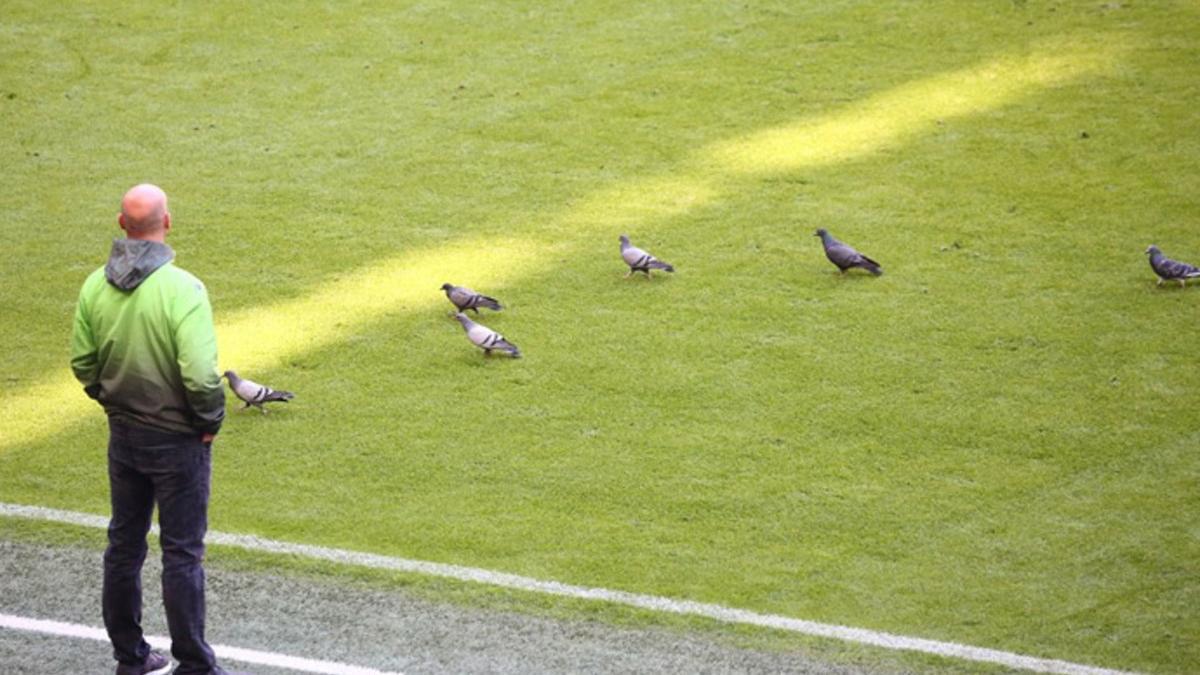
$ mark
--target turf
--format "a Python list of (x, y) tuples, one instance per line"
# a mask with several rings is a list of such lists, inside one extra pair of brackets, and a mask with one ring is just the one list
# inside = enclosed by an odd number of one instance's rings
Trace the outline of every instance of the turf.
[[(0, 11), (0, 153), (5, 159), (0, 237), (5, 430), (0, 431), (0, 499), (105, 513), (103, 417), (64, 380), (69, 319), (81, 279), (104, 259), (120, 193), (146, 179), (170, 193), (178, 263), (206, 281), (218, 315), (223, 366), (298, 394), (294, 403), (267, 416), (233, 412), (216, 447), (213, 527), (669, 596), (1120, 668), (1186, 673), (1200, 665), (1200, 533), (1200, 415), (1190, 399), (1200, 382), (1192, 348), (1200, 289), (1157, 288), (1142, 251), (1153, 242), (1171, 256), (1198, 261), (1200, 11), (1193, 2), (1036, 2), (509, 4), (481, 9), (447, 2), (161, 6), (8, 2)], [(436, 287), (449, 280), (498, 296), (510, 309), (481, 319), (522, 347), (524, 360), (485, 359), (466, 342)], [(838, 276), (810, 235), (821, 225), (883, 263), (884, 277)], [(623, 232), (679, 269), (652, 279), (624, 279), (615, 237)]]

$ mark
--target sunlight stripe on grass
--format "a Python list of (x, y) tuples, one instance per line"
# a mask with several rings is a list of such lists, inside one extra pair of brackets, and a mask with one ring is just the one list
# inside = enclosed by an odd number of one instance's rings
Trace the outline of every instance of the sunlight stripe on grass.
[(264, 306), (244, 309), (225, 315), (217, 324), (221, 362), (250, 371), (272, 369), (285, 364), (288, 359), (335, 343), (350, 335), (361, 326), (390, 313), (418, 310), (441, 305), (449, 312), (452, 308), (439, 288), (444, 283), (469, 279), (480, 286), (501, 286), (525, 275), (535, 268), (535, 254), (548, 248), (545, 244), (516, 239), (490, 239), (457, 241), (438, 248), (415, 251), (367, 265), (326, 283), (309, 295)]
[(829, 116), (807, 119), (715, 145), (704, 154), (707, 160), (729, 172), (754, 174), (771, 173), (848, 161), (906, 142), (916, 135), (934, 130), (938, 122), (997, 109), (1033, 92), (1068, 82), (1111, 66), (1120, 52), (1117, 43), (1079, 45), (1067, 39), (1047, 44), (1028, 56), (1003, 57), (980, 65), (911, 82), (867, 98)]
[[(447, 302), (438, 287), (444, 282), (466, 279), (481, 285), (502, 285), (526, 274), (534, 267), (535, 253), (550, 247), (515, 238), (457, 241), (441, 247), (412, 251), (364, 266), (326, 283), (310, 294), (268, 305), (220, 314), (216, 323), (221, 365), (250, 374), (279, 367), (295, 356), (330, 345), (350, 336), (363, 325), (389, 313), (418, 310)], [(90, 414), (101, 416), (97, 404), (85, 396), (64, 362), (63, 368), (48, 381), (4, 398), (0, 406), (6, 421), (0, 429), (0, 453), (19, 444), (31, 445)]]
[(1025, 55), (1005, 55), (982, 64), (906, 83), (824, 115), (809, 117), (712, 144), (700, 150), (671, 175), (656, 176), (598, 191), (573, 206), (563, 219), (578, 226), (626, 228), (675, 217), (718, 200), (736, 187), (732, 180), (852, 161), (903, 143), (936, 129), (939, 121), (988, 112), (1043, 90), (1112, 68), (1125, 49), (1115, 36), (1089, 36), (1085, 43), (1069, 37), (1047, 42)]
[[(702, 149), (675, 174), (649, 177), (602, 190), (573, 204), (558, 218), (580, 237), (593, 237), (602, 227), (611, 230), (657, 222), (688, 213), (720, 198), (727, 190), (720, 182), (746, 175), (777, 173), (808, 166), (853, 160), (913, 137), (943, 118), (986, 112), (1042, 89), (1099, 71), (1112, 64), (1121, 51), (1117, 39), (1082, 46), (1066, 39), (1046, 44), (1026, 57), (1005, 56), (978, 66), (915, 81), (830, 114), (749, 134)], [(450, 278), (469, 278), (474, 285), (500, 286), (545, 269), (556, 256), (537, 255), (557, 242), (489, 239), (453, 242), (441, 247), (404, 253), (363, 267), (327, 283), (305, 296), (223, 315), (217, 307), (217, 329), (222, 365), (248, 372), (274, 369), (294, 356), (332, 344), (352, 333), (356, 327), (391, 312), (424, 308), (444, 301), (435, 289)], [(19, 444), (34, 444), (95, 410), (95, 404), (84, 396), (65, 365), (45, 382), (0, 398), (7, 424), (0, 428), (0, 453)]]
[[(312, 659), (218, 644), (211, 644), (212, 649), (220, 659), (250, 664), (281, 668), (302, 672), (326, 675), (401, 675), (374, 669), (328, 661)], [(0, 612), (0, 628), (50, 635), (108, 642), (109, 638), (105, 629), (79, 624), (23, 617)], [(147, 635), (145, 639), (152, 647), (166, 651), (170, 649), (171, 641), (168, 637)]]
[[(911, 651), (1045, 673), (1069, 675), (1123, 675), (1121, 671), (985, 648), (767, 614), (713, 604), (547, 581), (483, 569), (273, 540), (252, 536), (209, 531), (207, 540), (210, 544), (236, 548), (258, 553), (285, 555), (373, 569), (417, 574), (575, 599), (605, 602), (658, 612), (702, 617), (726, 623), (748, 625), (874, 646), (892, 650)], [(95, 528), (107, 528), (107, 519), (96, 515), (0, 502), (0, 516), (13, 517)]]

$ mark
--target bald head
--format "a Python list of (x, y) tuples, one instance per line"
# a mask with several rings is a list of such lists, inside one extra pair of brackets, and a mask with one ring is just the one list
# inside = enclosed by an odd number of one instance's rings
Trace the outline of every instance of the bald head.
[(162, 241), (166, 232), (170, 227), (170, 215), (167, 209), (167, 195), (161, 188), (151, 184), (139, 184), (130, 189), (125, 195), (122, 201), (119, 223), (130, 239), (146, 239)]

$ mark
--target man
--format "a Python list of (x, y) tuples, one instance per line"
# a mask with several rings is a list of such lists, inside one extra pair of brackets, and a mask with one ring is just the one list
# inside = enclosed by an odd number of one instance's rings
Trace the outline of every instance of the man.
[(205, 600), (203, 560), (211, 473), (211, 444), (224, 419), (224, 394), (217, 368), (217, 350), (211, 308), (204, 286), (197, 278), (172, 264), (174, 253), (163, 241), (172, 224), (164, 191), (154, 185), (144, 184), (131, 188), (124, 197), (118, 221), (127, 238), (114, 240), (108, 264), (91, 274), (81, 288), (74, 324), (71, 366), (84, 391), (103, 406), (109, 421), (108, 466), (112, 512), (105, 555), (102, 600), (104, 621), (118, 662), (117, 675), (157, 675), (171, 671), (171, 660), (145, 643), (141, 626), (141, 573), (154, 504), (158, 504), (163, 566), (163, 600), (179, 675), (223, 674), (204, 636)]

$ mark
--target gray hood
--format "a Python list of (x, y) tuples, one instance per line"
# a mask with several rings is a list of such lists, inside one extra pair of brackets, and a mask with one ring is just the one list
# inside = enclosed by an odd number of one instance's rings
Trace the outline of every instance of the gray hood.
[(160, 267), (173, 260), (175, 254), (171, 248), (165, 244), (146, 240), (126, 239), (115, 239), (113, 243), (109, 259), (105, 269), (106, 280), (120, 290), (129, 291), (134, 289)]

